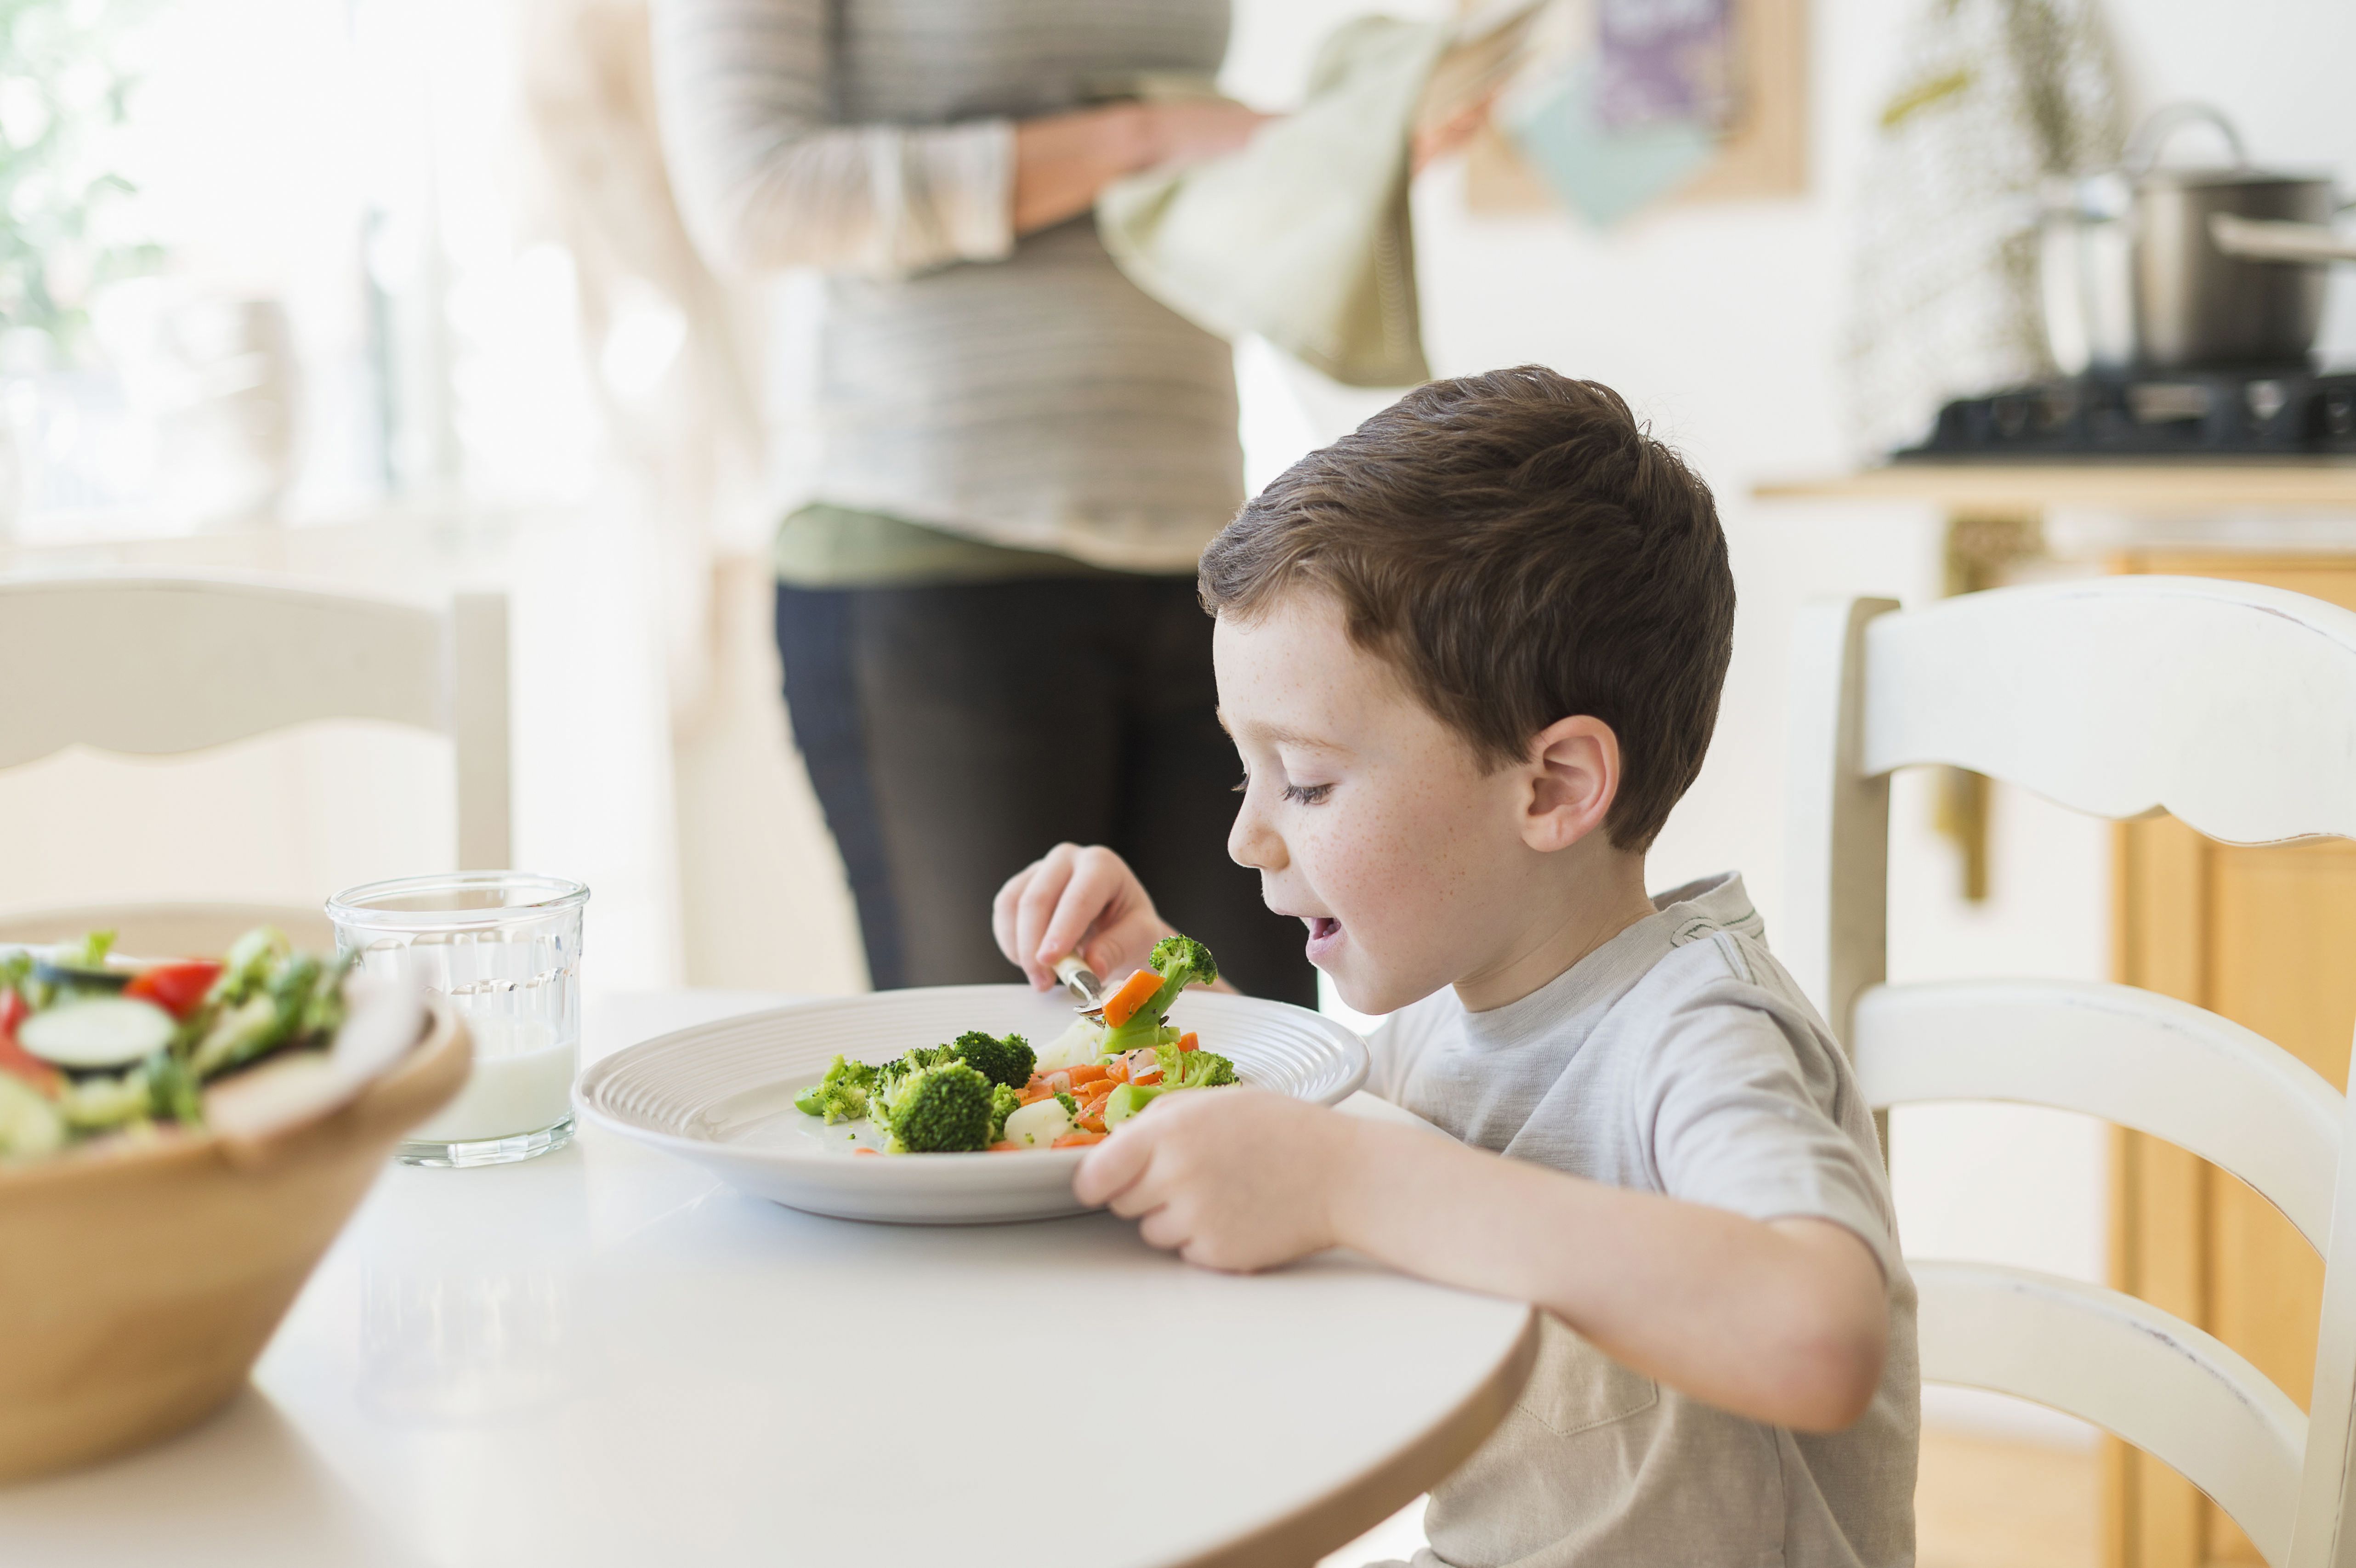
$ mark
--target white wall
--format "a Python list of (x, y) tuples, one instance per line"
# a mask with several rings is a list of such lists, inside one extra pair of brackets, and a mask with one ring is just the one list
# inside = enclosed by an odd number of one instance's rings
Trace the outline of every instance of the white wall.
[[(1725, 866), (1741, 867), (1773, 934), (1784, 888), (1781, 832), (1787, 632), (1795, 608), (1810, 596), (1867, 590), (1919, 603), (1940, 586), (1938, 521), (1917, 508), (1761, 506), (1747, 492), (1762, 478), (1838, 471), (1852, 460), (1837, 359), (1848, 265), (1847, 202), (1869, 149), (1875, 109), (1891, 86), (1905, 27), (1924, 0), (1816, 0), (1812, 8), (1812, 188), (1804, 199), (1661, 209), (1606, 235), (1566, 217), (1499, 219), (1467, 213), (1459, 167), (1431, 170), (1416, 191), (1417, 236), (1428, 345), (1440, 376), (1530, 360), (1612, 384), (1698, 466), (1719, 497), (1741, 597), (1736, 651), (1710, 763), (1655, 852), (1655, 886)], [(2104, 978), (2108, 963), (2107, 830), (2009, 791), (1995, 806), (1994, 897), (1977, 908), (1960, 901), (1953, 856), (1931, 831), (1926, 780), (1901, 779), (1893, 804), (1892, 978), (1997, 972)], [(1892, 1138), (1905, 1243), (1916, 1253), (1996, 1258), (2099, 1280), (2105, 1267), (2103, 1130), (2067, 1115), (1961, 1106), (1901, 1112)], [(2134, 110), (2188, 95), (2215, 102), (2235, 119), (2257, 161), (2335, 167), (2356, 181), (2356, 121), (2344, 113), (2356, 47), (2356, 6), (2340, 0), (2250, 0), (2228, 7), (2193, 0), (2113, 0), (2109, 12)], [(1382, 399), (1319, 386), (1252, 347), (1242, 354), (1248, 469), (1263, 481), (1310, 443), (1331, 438)], [(1271, 108), (1289, 102), (1316, 39), (1357, 0), (1238, 0), (1230, 90)], [(1939, 1395), (1932, 1408), (1948, 1418), (2068, 1435), (2059, 1418)], [(2326, 345), (2356, 360), (2356, 269), (2341, 269), (2326, 327)], [(1439, 16), (1446, 0), (1386, 7)]]

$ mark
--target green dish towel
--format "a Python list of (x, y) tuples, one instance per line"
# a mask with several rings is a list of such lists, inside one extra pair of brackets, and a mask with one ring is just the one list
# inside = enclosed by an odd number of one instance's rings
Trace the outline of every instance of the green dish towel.
[(1435, 63), (1454, 35), (1447, 26), (1366, 16), (1342, 27), (1321, 48), (1302, 110), (1266, 126), (1244, 150), (1209, 163), (1132, 176), (1108, 188), (1096, 205), (1098, 231), (1116, 263), (1141, 289), (1198, 326), (1230, 339), (1253, 332), (1344, 385), (1381, 387), (1413, 386), (1431, 377), (1421, 342), (1408, 198), (1409, 142), (1419, 103)]

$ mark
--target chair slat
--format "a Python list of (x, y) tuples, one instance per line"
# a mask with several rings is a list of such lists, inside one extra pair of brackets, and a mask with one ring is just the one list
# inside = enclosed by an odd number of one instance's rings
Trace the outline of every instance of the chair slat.
[(2002, 779), (2082, 811), (2121, 820), (2164, 809), (2212, 838), (2243, 844), (2319, 835), (2356, 837), (2356, 614), (2298, 594), (2236, 583), (2149, 575), (1971, 594), (1872, 622), (1867, 630), (1864, 767), (1874, 774), (1913, 764), (1951, 763)]
[(2276, 1568), (2287, 1563), (2308, 1423), (2294, 1402), (2231, 1348), (2173, 1316), (2123, 1294), (2022, 1269), (1945, 1262), (1910, 1262), (1921, 1296), (1919, 1330), (1924, 1380), (1983, 1388), (2034, 1401), (2094, 1423), (2168, 1463), (2223, 1509)]
[(191, 751), (318, 719), (370, 717), (447, 734), (445, 615), (428, 608), (232, 580), (100, 577), (0, 583), (0, 671), (9, 676), (10, 698), (0, 716), (0, 769), (35, 761), (77, 743), (126, 754), (163, 755)]
[(2314, 1070), (2251, 1030), (2178, 1000), (2121, 985), (2039, 981), (1987, 981), (1876, 987), (1862, 993), (1856, 1009), (1851, 1045), (1862, 1090), (1874, 1109), (1921, 1101), (1995, 1100), (2074, 1111), (2165, 1139), (2234, 1174), (2283, 1211), (2320, 1254), (2328, 1246), (2344, 1115), (2344, 1098)]

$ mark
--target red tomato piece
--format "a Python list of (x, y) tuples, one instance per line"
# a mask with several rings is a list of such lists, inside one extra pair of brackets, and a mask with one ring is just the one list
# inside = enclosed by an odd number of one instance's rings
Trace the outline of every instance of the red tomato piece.
[(149, 1001), (171, 1014), (176, 1019), (187, 1017), (204, 999), (223, 969), (221, 962), (207, 960), (188, 960), (161, 963), (140, 972), (124, 989), (125, 996)]

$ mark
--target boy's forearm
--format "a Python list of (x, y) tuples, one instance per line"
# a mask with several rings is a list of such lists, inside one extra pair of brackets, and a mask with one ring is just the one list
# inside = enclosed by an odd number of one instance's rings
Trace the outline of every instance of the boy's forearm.
[(1758, 1221), (1719, 1209), (1599, 1184), (1485, 1153), (1412, 1129), (1353, 1121), (1342, 1138), (1345, 1152), (1333, 1188), (1333, 1226), (1341, 1242), (1412, 1273), (1544, 1306), (1614, 1359), (1705, 1402), (1777, 1425), (1826, 1431), (1844, 1426), (1861, 1413), (1878, 1386), (1886, 1348), (1887, 1308), (1879, 1269), (1861, 1240), (1826, 1220)]

